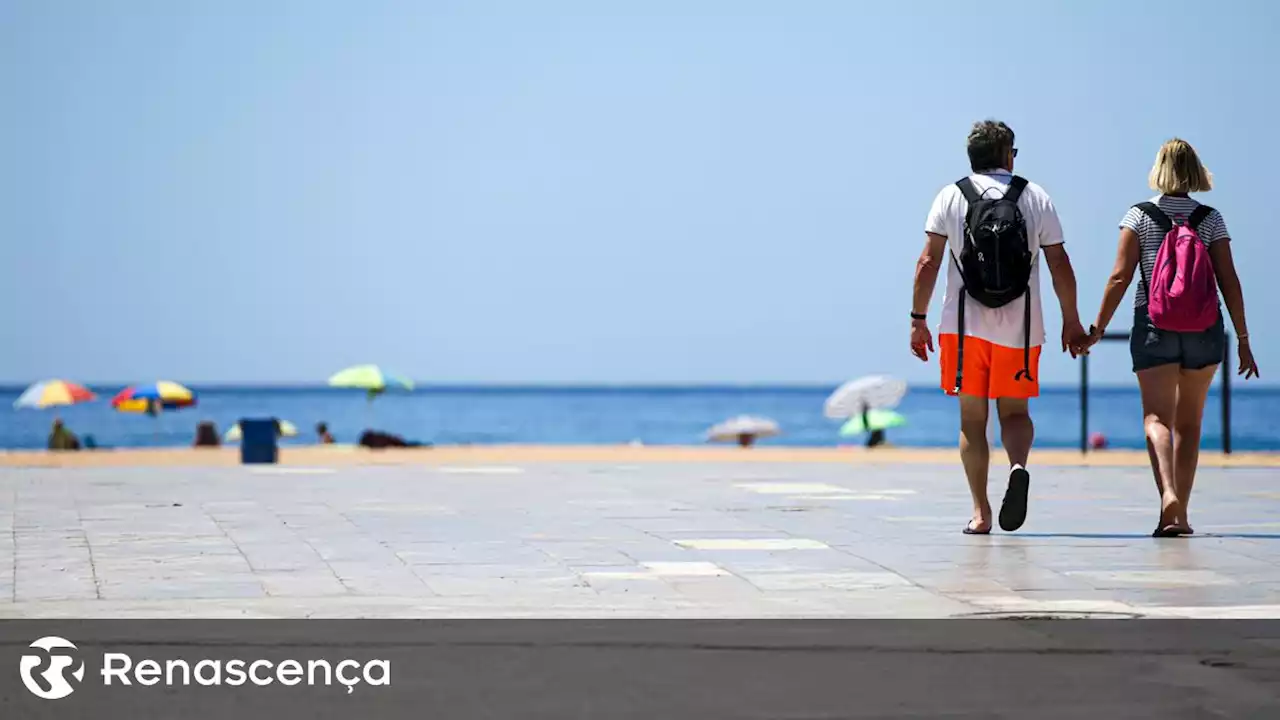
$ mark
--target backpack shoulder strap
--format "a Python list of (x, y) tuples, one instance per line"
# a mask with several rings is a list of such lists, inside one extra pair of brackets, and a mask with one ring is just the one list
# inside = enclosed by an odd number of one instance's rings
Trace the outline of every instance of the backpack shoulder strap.
[(1010, 182), (1008, 188), (1003, 197), (1004, 200), (1007, 200), (1016, 204), (1025, 188), (1027, 187), (1028, 183), (1026, 179), (1019, 176), (1014, 176)]
[(1172, 228), (1172, 220), (1155, 204), (1148, 201), (1133, 206), (1145, 214), (1160, 227), (1163, 232), (1167, 234)]
[(1198, 231), (1200, 224), (1206, 220), (1211, 213), (1214, 212), (1214, 208), (1202, 204), (1197, 206), (1190, 215), (1188, 219), (1188, 225)]
[(977, 191), (971, 177), (966, 177), (955, 183), (962, 193), (967, 203), (971, 206), (980, 201), (983, 197)]

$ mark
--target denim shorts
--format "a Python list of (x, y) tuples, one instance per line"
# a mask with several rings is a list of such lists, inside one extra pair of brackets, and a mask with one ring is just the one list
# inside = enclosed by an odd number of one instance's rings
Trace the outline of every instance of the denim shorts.
[(1153, 326), (1144, 306), (1135, 310), (1135, 317), (1130, 342), (1133, 371), (1137, 372), (1168, 364), (1177, 364), (1183, 369), (1196, 371), (1223, 362), (1226, 341), (1223, 317), (1220, 310), (1214, 324), (1207, 330), (1200, 332), (1178, 332), (1162, 330)]

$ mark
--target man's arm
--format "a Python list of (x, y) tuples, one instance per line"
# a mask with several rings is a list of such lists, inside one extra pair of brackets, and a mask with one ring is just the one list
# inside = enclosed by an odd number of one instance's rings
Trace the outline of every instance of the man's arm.
[(930, 304), (946, 248), (947, 237), (926, 231), (926, 242), (916, 267), (913, 290), (912, 312), (916, 314), (926, 314)]
[(1079, 352), (1084, 339), (1087, 335), (1081, 325), (1077, 305), (1077, 281), (1069, 257), (1063, 244), (1054, 244), (1042, 248), (1052, 279), (1053, 286), (1059, 301), (1063, 320), (1062, 347), (1064, 351), (1070, 350), (1074, 358)]
[[(923, 316), (927, 314), (945, 252), (947, 240), (945, 236), (926, 231), (926, 243), (916, 266), (913, 289), (912, 315)], [(928, 353), (934, 350), (932, 337), (926, 320), (912, 317), (911, 350), (914, 355), (923, 361), (928, 361)]]

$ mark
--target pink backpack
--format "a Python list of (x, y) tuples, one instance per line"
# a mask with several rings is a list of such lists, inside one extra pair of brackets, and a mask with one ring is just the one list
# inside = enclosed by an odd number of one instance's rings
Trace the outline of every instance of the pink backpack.
[(1147, 202), (1134, 206), (1143, 212), (1166, 233), (1156, 257), (1155, 264), (1148, 282), (1148, 313), (1153, 325), (1162, 330), (1181, 332), (1201, 332), (1213, 325), (1219, 314), (1216, 278), (1207, 246), (1196, 230), (1214, 209), (1200, 204), (1187, 219), (1178, 215), (1172, 219), (1153, 203)]

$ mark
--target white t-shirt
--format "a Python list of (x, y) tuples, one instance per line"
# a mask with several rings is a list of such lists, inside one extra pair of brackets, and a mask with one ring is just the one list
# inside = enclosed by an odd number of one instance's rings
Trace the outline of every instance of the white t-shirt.
[[(925, 231), (947, 237), (949, 251), (943, 259), (947, 267), (947, 279), (939, 334), (957, 334), (959, 302), (963, 283), (957, 264), (963, 245), (965, 220), (968, 204), (959, 188), (952, 184), (941, 190), (935, 199), (926, 222)], [(1031, 310), (1032, 314), (1030, 340), (1032, 346), (1044, 345), (1045, 335), (1039, 288), (1040, 248), (1064, 243), (1063, 231), (1055, 208), (1048, 194), (1037, 184), (1029, 182), (1017, 202), (1027, 225), (1028, 243), (1035, 258), (1030, 278)], [(997, 345), (1021, 349), (1025, 338), (1024, 320), (1025, 301), (1017, 300), (999, 308), (989, 308), (968, 297), (965, 312), (966, 336), (979, 338)], [(990, 190), (988, 197), (995, 197), (1006, 190), (1013, 174), (1004, 170), (993, 170), (971, 175), (975, 188), (980, 194)]]

